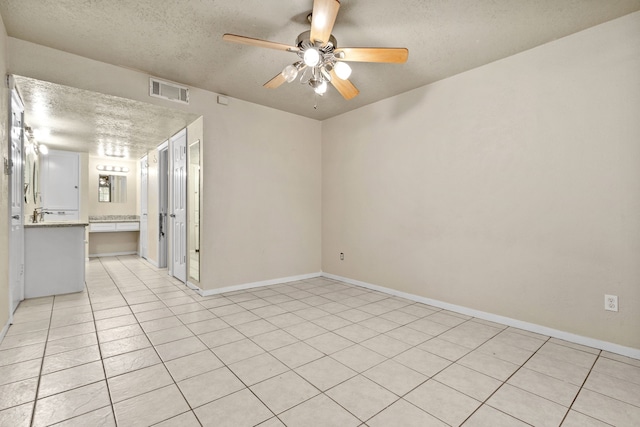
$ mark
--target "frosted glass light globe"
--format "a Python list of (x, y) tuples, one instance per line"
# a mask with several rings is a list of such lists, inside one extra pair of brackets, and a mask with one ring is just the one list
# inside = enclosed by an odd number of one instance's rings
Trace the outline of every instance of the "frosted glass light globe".
[(310, 67), (314, 67), (318, 64), (320, 59), (320, 55), (318, 51), (314, 48), (309, 48), (304, 51), (303, 59), (305, 64)]
[(352, 70), (350, 66), (343, 62), (339, 62), (339, 61), (335, 63), (334, 69), (336, 74), (340, 79), (345, 80), (349, 78), (351, 74)]

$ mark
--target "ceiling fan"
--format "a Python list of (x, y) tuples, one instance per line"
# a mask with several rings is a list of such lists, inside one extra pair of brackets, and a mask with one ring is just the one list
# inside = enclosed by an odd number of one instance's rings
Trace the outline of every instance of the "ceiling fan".
[(298, 36), (294, 46), (232, 34), (223, 34), (223, 40), (242, 44), (291, 52), (297, 54), (299, 60), (292, 64), (286, 66), (283, 71), (263, 85), (267, 88), (276, 88), (285, 82), (292, 82), (300, 75), (300, 82), (311, 86), (317, 94), (321, 95), (326, 92), (328, 83), (332, 84), (345, 99), (351, 99), (358, 95), (359, 91), (348, 79), (351, 73), (351, 67), (345, 62), (405, 63), (408, 57), (408, 48), (362, 48), (352, 47), (338, 48), (336, 38), (331, 34), (340, 5), (339, 0), (314, 0), (312, 12), (308, 18), (311, 24), (311, 29), (302, 33)]

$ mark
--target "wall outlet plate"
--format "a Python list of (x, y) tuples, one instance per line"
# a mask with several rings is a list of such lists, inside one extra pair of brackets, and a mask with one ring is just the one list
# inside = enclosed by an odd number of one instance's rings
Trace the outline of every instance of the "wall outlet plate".
[(605, 295), (605, 310), (617, 312), (618, 310), (618, 296), (612, 295)]

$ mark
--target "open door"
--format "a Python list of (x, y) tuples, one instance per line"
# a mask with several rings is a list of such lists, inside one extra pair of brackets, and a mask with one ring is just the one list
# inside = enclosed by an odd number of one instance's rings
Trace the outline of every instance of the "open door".
[(168, 161), (169, 156), (168, 147), (168, 140), (158, 147), (158, 157), (159, 161), (158, 166), (158, 186), (159, 192), (158, 203), (159, 221), (158, 252), (158, 267), (163, 268), (167, 268), (168, 234), (168, 188), (169, 184)]
[(169, 139), (169, 145), (171, 152), (171, 208), (170, 218), (172, 233), (171, 239), (172, 251), (172, 255), (171, 259), (173, 276), (186, 283), (187, 278), (186, 274), (187, 254), (186, 242), (187, 238), (186, 217), (187, 167), (186, 129), (184, 129)]
[(10, 160), (9, 171), (10, 229), (9, 243), (10, 247), (9, 258), (10, 298), (9, 304), (10, 318), (24, 297), (24, 233), (23, 220), (24, 178), (23, 173), (24, 125), (23, 120), (24, 106), (17, 90), (13, 89), (11, 95), (10, 127), (9, 156)]

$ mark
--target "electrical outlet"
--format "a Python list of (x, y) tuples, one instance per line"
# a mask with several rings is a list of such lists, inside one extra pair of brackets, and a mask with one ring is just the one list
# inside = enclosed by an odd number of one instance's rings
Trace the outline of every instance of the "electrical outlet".
[(340, 260), (344, 260), (344, 253), (341, 252), (340, 255)]
[(618, 310), (618, 296), (612, 295), (605, 295), (605, 310), (617, 312)]

